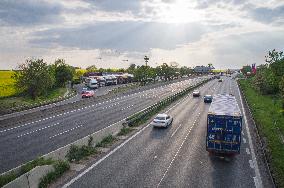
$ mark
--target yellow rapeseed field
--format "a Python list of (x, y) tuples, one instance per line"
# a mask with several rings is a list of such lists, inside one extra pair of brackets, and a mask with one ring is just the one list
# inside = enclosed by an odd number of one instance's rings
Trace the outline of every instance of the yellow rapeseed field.
[(0, 97), (4, 97), (11, 96), (15, 94), (16, 94), (16, 90), (14, 86), (14, 80), (10, 77), (13, 75), (13, 71), (0, 71)]

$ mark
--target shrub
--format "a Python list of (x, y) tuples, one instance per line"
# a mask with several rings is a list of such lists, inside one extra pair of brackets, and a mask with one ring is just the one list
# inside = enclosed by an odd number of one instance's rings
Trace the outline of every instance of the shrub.
[(17, 178), (17, 175), (13, 172), (7, 174), (5, 175), (1, 175), (0, 178), (0, 187), (1, 187), (12, 181)]
[(129, 127), (124, 126), (118, 134), (118, 136), (121, 136), (126, 135), (132, 131), (133, 130)]
[(53, 172), (49, 172), (47, 175), (42, 178), (39, 184), (39, 188), (45, 188), (52, 182), (58, 178), (62, 176), (62, 174), (69, 170), (70, 168), (70, 166), (68, 162), (64, 161), (59, 161), (55, 162), (54, 166), (55, 170)]
[(115, 138), (111, 135), (106, 136), (101, 142), (100, 142), (95, 145), (98, 147), (107, 147), (108, 146), (115, 141)]
[(67, 160), (71, 162), (73, 161), (77, 162), (82, 159), (88, 156), (96, 153), (96, 149), (92, 147), (88, 146), (85, 146), (85, 145), (81, 147), (75, 145), (71, 145), (71, 146), (66, 156)]

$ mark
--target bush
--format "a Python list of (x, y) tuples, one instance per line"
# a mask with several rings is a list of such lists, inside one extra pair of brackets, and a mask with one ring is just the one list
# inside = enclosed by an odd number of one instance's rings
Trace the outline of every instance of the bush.
[(90, 146), (85, 146), (85, 145), (81, 147), (75, 145), (71, 145), (70, 149), (67, 154), (66, 157), (68, 160), (68, 161), (72, 162), (73, 161), (77, 162), (82, 159), (88, 156), (96, 153), (97, 152), (96, 149)]
[(100, 142), (96, 144), (96, 147), (107, 147), (108, 146), (115, 141), (115, 138), (111, 135), (106, 136), (101, 142)]
[(132, 131), (133, 130), (129, 127), (124, 126), (118, 134), (118, 136), (121, 136), (126, 135)]
[(9, 173), (5, 175), (1, 175), (0, 178), (0, 187), (1, 187), (16, 179), (17, 177), (17, 176), (14, 172), (10, 172), (12, 173)]
[(49, 172), (47, 175), (42, 178), (39, 184), (39, 188), (45, 188), (52, 182), (58, 178), (62, 176), (62, 174), (63, 174), (70, 169), (70, 164), (69, 166), (68, 162), (64, 161), (57, 161), (54, 165), (55, 170), (53, 172)]

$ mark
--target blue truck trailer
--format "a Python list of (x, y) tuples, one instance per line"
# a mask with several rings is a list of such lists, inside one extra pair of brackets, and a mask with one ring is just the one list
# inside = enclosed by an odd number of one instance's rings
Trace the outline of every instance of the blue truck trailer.
[(241, 140), (242, 124), (242, 115), (235, 97), (233, 95), (223, 94), (219, 94), (214, 96), (208, 112), (207, 119), (207, 127), (206, 146), (206, 150), (211, 154), (220, 155), (234, 155), (240, 153)]

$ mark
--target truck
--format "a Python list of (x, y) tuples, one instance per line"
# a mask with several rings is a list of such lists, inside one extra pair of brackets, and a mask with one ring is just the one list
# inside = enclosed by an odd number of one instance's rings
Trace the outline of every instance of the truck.
[(236, 155), (240, 153), (241, 142), (242, 122), (242, 115), (235, 96), (227, 94), (218, 94), (213, 96), (213, 100), (209, 108), (207, 116), (207, 126), (206, 145), (206, 149), (211, 155), (224, 156), (224, 157), (228, 156), (232, 156)]

